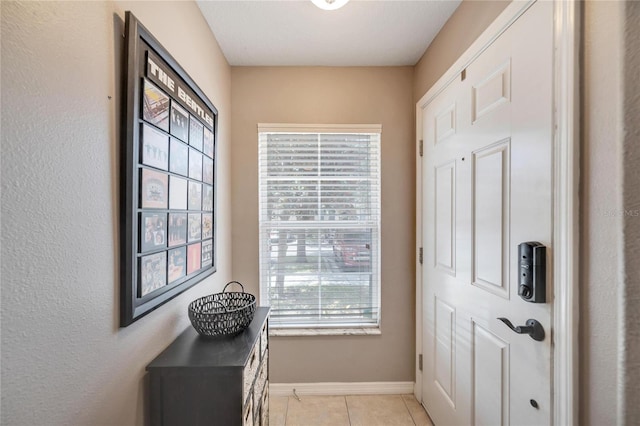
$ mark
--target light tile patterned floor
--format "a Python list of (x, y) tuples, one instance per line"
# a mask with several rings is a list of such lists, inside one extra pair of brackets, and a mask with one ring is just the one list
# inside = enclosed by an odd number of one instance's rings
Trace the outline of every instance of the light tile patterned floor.
[(270, 397), (269, 408), (270, 426), (318, 426), (322, 425), (335, 426), (433, 426), (424, 409), (413, 395), (363, 395), (361, 396), (301, 396), (299, 401), (294, 397)]

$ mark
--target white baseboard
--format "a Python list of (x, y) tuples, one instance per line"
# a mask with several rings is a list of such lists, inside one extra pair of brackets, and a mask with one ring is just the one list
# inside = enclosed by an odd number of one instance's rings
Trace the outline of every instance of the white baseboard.
[(414, 382), (341, 382), (339, 383), (269, 383), (269, 392), (270, 396), (292, 396), (294, 388), (297, 395), (362, 395), (385, 394), (414, 394)]

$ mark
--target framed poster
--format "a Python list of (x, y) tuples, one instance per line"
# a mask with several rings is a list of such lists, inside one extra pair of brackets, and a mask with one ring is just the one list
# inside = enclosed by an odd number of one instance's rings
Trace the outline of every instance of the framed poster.
[(162, 252), (146, 256), (142, 256), (140, 259), (140, 289), (139, 287), (140, 296), (144, 296), (166, 285), (166, 252), (162, 251)]
[(173, 247), (180, 246), (186, 244), (187, 240), (187, 213), (169, 213), (168, 224), (168, 246)]
[(166, 247), (166, 235), (167, 231), (166, 224), (166, 214), (163, 213), (159, 214), (144, 211), (141, 215), (140, 227), (141, 231), (140, 236), (140, 252), (147, 252)]
[(212, 158), (214, 157), (214, 135), (212, 131), (205, 127), (204, 129), (204, 133), (203, 152), (208, 156)]
[(201, 267), (205, 267), (211, 264), (212, 260), (212, 240), (207, 240), (209, 241), (203, 241), (202, 244), (202, 256)]
[(203, 209), (203, 210), (208, 211), (213, 211), (214, 197), (214, 193), (213, 188), (212, 186), (204, 185), (204, 193), (202, 197), (203, 199), (202, 203)]
[(211, 185), (213, 184), (213, 160), (206, 157), (204, 157), (203, 164), (203, 182), (204, 182)]
[(188, 176), (188, 147), (175, 138), (171, 138), (170, 144), (169, 165), (169, 171), (184, 176)]
[(179, 103), (172, 99), (171, 106), (171, 121), (170, 119), (171, 127), (170, 125), (171, 135), (172, 135), (186, 142), (188, 138), (189, 117), (185, 109), (180, 106)]
[(163, 133), (154, 129), (153, 127), (145, 123), (142, 127), (142, 141), (141, 145), (142, 151), (141, 155), (143, 164), (163, 170), (167, 170), (169, 154), (168, 146), (168, 137)]
[(189, 144), (194, 147), (202, 153), (203, 149), (204, 126), (196, 117), (190, 116)]
[(217, 138), (218, 111), (204, 93), (180, 65), (130, 12), (125, 13), (125, 74), (121, 160), (121, 263), (120, 326), (127, 326), (215, 272), (215, 219), (214, 215), (215, 193), (215, 142)]
[(203, 176), (202, 171), (202, 154), (198, 151), (194, 149), (189, 149), (189, 177), (194, 179), (198, 181), (202, 181)]
[(178, 280), (186, 275), (186, 247), (179, 247), (168, 252), (168, 283), (174, 282)]
[(202, 210), (202, 184), (192, 181), (188, 182), (188, 210)]
[(199, 241), (202, 239), (201, 224), (202, 226), (201, 218), (201, 214), (188, 214), (188, 243)]
[(168, 176), (167, 174), (144, 168), (141, 171), (141, 175), (140, 194), (141, 198), (140, 203), (140, 207), (147, 209), (149, 208), (166, 209), (168, 204)]
[(201, 242), (196, 244), (188, 245), (187, 260), (188, 261), (187, 268), (187, 274), (192, 274), (200, 270), (201, 266)]
[(202, 239), (212, 238), (213, 234), (213, 215), (210, 213), (206, 213), (202, 215)]
[(170, 98), (166, 95), (154, 85), (147, 80), (144, 82), (143, 105), (143, 116), (144, 120), (167, 132), (169, 127), (169, 108)]
[(180, 178), (176, 176), (169, 176), (169, 210), (187, 210), (187, 196), (188, 180)]

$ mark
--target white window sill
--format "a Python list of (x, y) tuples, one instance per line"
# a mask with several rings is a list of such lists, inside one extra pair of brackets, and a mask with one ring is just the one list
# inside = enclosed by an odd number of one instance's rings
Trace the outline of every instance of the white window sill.
[(355, 327), (351, 328), (269, 328), (269, 336), (272, 337), (284, 336), (288, 337), (293, 336), (340, 336), (363, 335), (381, 335), (381, 331), (379, 327)]

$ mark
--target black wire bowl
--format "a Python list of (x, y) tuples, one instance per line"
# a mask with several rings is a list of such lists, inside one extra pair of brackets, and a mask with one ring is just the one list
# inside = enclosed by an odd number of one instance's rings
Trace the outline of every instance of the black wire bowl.
[[(253, 319), (256, 308), (256, 297), (250, 293), (245, 293), (243, 285), (237, 281), (228, 282), (221, 293), (217, 293), (199, 298), (190, 303), (188, 308), (189, 318), (192, 325), (200, 335), (207, 337), (225, 336), (238, 334), (248, 327)], [(235, 283), (241, 286), (243, 292), (225, 292), (228, 286)]]

